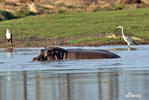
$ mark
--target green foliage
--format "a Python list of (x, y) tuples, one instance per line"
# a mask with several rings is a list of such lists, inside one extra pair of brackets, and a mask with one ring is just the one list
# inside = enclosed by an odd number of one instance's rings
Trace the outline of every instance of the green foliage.
[(92, 41), (97, 39), (99, 37), (94, 37), (88, 36), (90, 37), (80, 38), (82, 39), (77, 39), (69, 41), (67, 41), (67, 43), (72, 44), (77, 44), (87, 42)]
[(98, 42), (102, 43), (106, 42), (110, 42), (108, 43), (113, 42), (118, 42), (123, 40), (117, 38), (115, 38), (117, 39), (113, 38), (102, 37), (98, 39)]
[[(31, 16), (23, 18), (5, 21), (1, 21), (0, 24), (0, 37), (4, 36), (6, 28), (9, 28), (10, 30), (13, 34), (15, 38), (15, 39), (26, 38), (54, 38), (52, 39), (61, 38), (69, 38), (74, 37), (74, 36), (78, 38), (68, 41), (68, 43), (73, 44), (85, 42), (90, 42), (95, 41), (100, 42), (109, 41), (119, 41), (119, 39), (110, 39), (106, 37), (102, 38), (103, 37), (97, 38), (99, 37), (94, 36), (94, 34), (114, 33), (118, 33), (122, 32), (118, 29), (116, 31), (115, 27), (118, 25), (123, 25), (125, 33), (129, 33), (137, 36), (144, 39), (149, 39), (149, 10), (148, 8), (143, 8), (145, 9), (140, 8), (140, 9), (131, 10), (127, 10), (107, 11), (102, 11), (86, 13), (87, 12), (71, 13), (50, 14), (39, 15), (37, 16)], [(89, 33), (92, 37), (87, 36)]]

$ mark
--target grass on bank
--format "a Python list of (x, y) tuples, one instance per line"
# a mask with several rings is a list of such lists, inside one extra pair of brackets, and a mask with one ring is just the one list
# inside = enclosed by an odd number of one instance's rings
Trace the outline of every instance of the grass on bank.
[[(109, 42), (109, 40), (115, 41), (119, 41), (119, 39), (109, 39), (106, 37), (102, 37), (102, 34), (109, 33), (114, 33), (119, 32), (120, 34), (120, 30), (116, 30), (115, 27), (118, 25), (123, 25), (125, 33), (129, 33), (137, 36), (144, 39), (149, 39), (149, 8), (142, 8), (140, 9), (126, 10), (108, 11), (88, 12), (69, 13), (53, 14), (47, 14), (27, 17), (18, 19), (3, 21), (0, 22), (0, 35), (1, 39), (4, 39), (5, 35), (5, 31), (8, 27), (11, 31), (15, 39), (33, 38), (50, 38), (52, 39), (67, 38), (67, 39), (63, 41), (70, 44), (77, 44), (85, 42)], [(101, 37), (98, 37), (94, 34), (101, 34)], [(88, 38), (88, 34), (93, 35), (89, 37)], [(72, 38), (75, 37), (77, 38)]]

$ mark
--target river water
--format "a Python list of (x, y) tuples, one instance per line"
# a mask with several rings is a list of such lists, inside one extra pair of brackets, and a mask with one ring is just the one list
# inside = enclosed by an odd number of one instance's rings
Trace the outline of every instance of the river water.
[(8, 49), (10, 50), (4, 49), (0, 49), (0, 100), (148, 100), (149, 96), (149, 63), (148, 65), (149, 59), (149, 45), (141, 45), (133, 46), (133, 50), (128, 50), (127, 46), (119, 45), (111, 46), (89, 47), (62, 47), (66, 49), (71, 48), (96, 49), (101, 49), (108, 50), (117, 54), (122, 58), (115, 59), (107, 59), (85, 60), (69, 60), (53, 62), (32, 62), (32, 58), (38, 56), (41, 48), (22, 48)]

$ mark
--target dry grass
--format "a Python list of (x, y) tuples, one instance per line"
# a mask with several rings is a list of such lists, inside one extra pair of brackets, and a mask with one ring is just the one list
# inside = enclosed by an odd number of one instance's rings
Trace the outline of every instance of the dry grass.
[[(135, 3), (139, 2), (139, 0), (112, 0), (114, 2), (111, 2), (111, 0), (46, 0), (37, 1), (35, 0), (32, 4), (31, 0), (27, 0), (29, 1), (27, 3), (26, 0), (22, 0), (19, 2), (20, 0), (16, 0), (16, 2), (14, 2), (11, 0), (7, 0), (7, 2), (2, 2), (1, 0), (0, 6), (0, 10), (5, 10), (11, 12), (17, 13), (19, 11), (21, 12), (22, 9), (26, 9), (30, 11), (31, 12), (39, 14), (40, 13), (46, 13), (50, 14), (51, 13), (74, 12), (86, 11), (88, 12), (97, 11), (101, 9), (112, 10), (123, 9), (127, 8), (128, 9), (141, 7), (145, 6), (146, 7), (148, 6), (141, 4), (141, 6)], [(120, 8), (119, 4), (120, 5), (119, 3), (134, 4), (134, 5), (121, 6)], [(147, 0), (141, 0), (141, 2), (148, 4), (149, 4), (149, 1)], [(117, 3), (117, 1), (120, 2), (118, 3)]]

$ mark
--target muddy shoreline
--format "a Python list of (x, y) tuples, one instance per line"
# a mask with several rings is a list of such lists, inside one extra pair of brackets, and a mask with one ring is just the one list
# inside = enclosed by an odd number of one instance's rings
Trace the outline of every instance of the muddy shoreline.
[[(33, 47), (38, 47), (53, 46), (97, 46), (112, 45), (128, 45), (122, 40), (123, 41), (113, 42), (100, 42), (102, 43), (98, 42), (87, 42), (83, 43), (71, 44), (65, 42), (67, 41), (60, 40), (56, 40), (48, 39), (44, 40), (40, 39), (42, 40), (24, 40), (26, 41), (19, 40), (15, 41), (14, 39), (14, 42), (11, 44), (6, 44), (6, 42), (2, 41), (0, 43), (0, 48), (7, 48), (11, 47), (14, 48), (18, 48)], [(149, 44), (149, 41), (137, 41), (135, 42), (139, 45), (145, 45)]]

